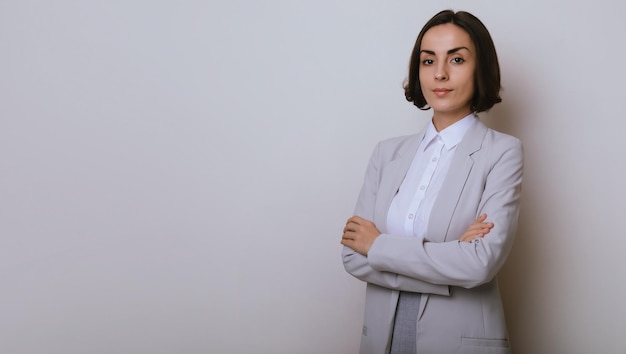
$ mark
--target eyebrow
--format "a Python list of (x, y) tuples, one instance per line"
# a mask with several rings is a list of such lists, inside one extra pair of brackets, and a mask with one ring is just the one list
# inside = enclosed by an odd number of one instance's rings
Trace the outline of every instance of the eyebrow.
[[(461, 46), (463, 47), (458, 47), (448, 50), (447, 52), (448, 56), (449, 54), (453, 54), (463, 49), (470, 50), (466, 47)], [(432, 55), (435, 55), (435, 52), (431, 50), (421, 50), (420, 53), (424, 53)]]

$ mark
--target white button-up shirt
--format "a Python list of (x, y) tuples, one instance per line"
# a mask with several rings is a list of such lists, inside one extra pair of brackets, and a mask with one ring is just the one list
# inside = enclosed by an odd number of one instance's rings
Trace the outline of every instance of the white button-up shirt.
[(473, 123), (477, 119), (474, 114), (470, 114), (441, 131), (437, 132), (431, 120), (405, 178), (393, 200), (387, 215), (387, 230), (389, 234), (408, 236), (419, 236), (428, 239), (426, 232), (431, 211), (450, 166), (458, 144)]

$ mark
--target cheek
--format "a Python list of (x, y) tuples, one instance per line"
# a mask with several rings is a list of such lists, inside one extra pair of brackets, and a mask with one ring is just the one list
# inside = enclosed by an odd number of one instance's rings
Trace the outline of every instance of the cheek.
[(474, 77), (473, 73), (471, 73), (467, 75), (464, 80), (465, 81), (465, 85), (466, 91), (470, 91), (468, 93), (472, 96), (476, 88), (475, 85)]
[(467, 86), (467, 88), (468, 94), (473, 95), (476, 88), (475, 87), (474, 82), (473, 80), (469, 80)]
[(476, 69), (474, 65), (471, 70), (468, 70), (466, 79), (471, 86), (473, 87), (475, 82), (476, 73)]

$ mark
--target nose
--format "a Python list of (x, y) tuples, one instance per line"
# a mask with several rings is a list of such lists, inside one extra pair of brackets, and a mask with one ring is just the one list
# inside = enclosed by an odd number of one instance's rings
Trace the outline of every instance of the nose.
[(435, 79), (441, 81), (447, 80), (448, 78), (447, 72), (444, 65), (439, 65), (437, 66), (437, 70), (435, 73)]

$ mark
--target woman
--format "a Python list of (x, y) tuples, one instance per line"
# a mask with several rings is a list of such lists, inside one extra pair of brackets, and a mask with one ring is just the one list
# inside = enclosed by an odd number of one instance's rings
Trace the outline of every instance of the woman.
[(439, 13), (429, 20), (419, 34), (412, 55), (405, 90), (406, 98), (421, 109), (433, 109), (431, 124), (418, 134), (390, 139), (378, 144), (370, 160), (353, 217), (348, 220), (342, 237), (344, 266), (349, 273), (367, 283), (365, 316), (361, 344), (361, 353), (510, 353), (504, 316), (496, 276), (510, 252), (517, 224), (522, 173), (522, 148), (519, 139), (488, 129), (475, 115), (500, 102), (500, 73), (494, 44), (486, 28), (477, 18), (466, 12), (447, 11)]

